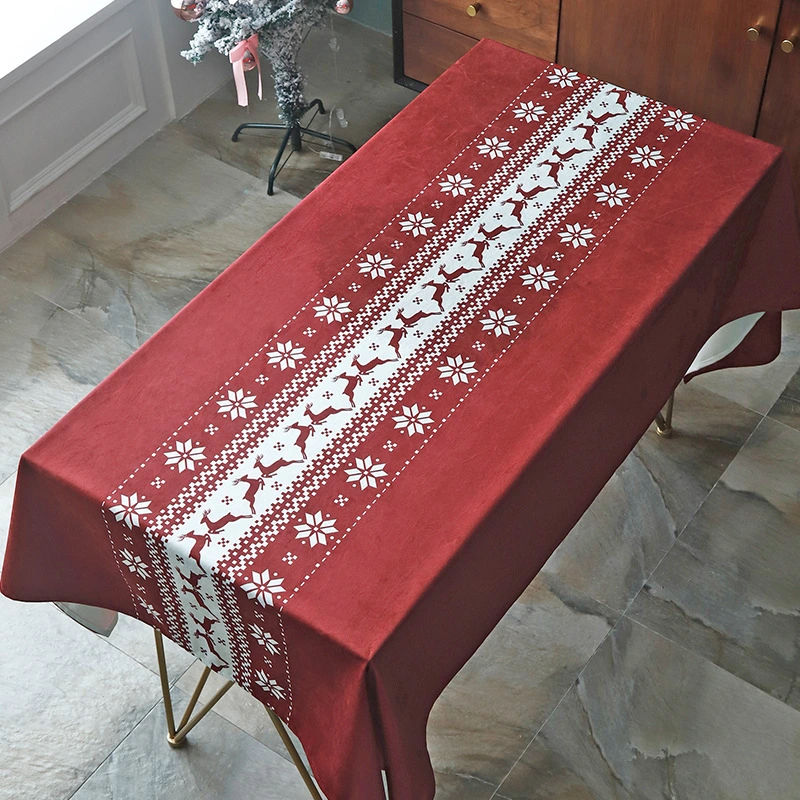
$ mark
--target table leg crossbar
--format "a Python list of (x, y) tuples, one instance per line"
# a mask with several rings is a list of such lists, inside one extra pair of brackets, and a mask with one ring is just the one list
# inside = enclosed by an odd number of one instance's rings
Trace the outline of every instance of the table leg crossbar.
[[(203, 671), (180, 721), (176, 727), (171, 696), (162, 633), (154, 628), (155, 643), (168, 732), (167, 741), (172, 748), (179, 748), (185, 744), (187, 735), (217, 703), (233, 685), (233, 681), (227, 681), (203, 706), (196, 714), (192, 715), (211, 672), (210, 668), (204, 667)], [(311, 776), (281, 719), (270, 709), (265, 706), (268, 714), (298, 771), (314, 800), (324, 800)]]

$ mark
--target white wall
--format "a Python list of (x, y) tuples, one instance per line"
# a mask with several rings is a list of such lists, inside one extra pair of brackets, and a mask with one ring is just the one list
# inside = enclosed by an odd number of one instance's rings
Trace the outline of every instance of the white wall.
[(73, 30), (0, 79), (0, 251), (174, 118), (182, 116), (230, 77), (230, 68), (223, 58), (210, 58), (195, 68), (179, 55), (192, 33), (192, 26), (176, 18), (165, 0), (114, 0)]

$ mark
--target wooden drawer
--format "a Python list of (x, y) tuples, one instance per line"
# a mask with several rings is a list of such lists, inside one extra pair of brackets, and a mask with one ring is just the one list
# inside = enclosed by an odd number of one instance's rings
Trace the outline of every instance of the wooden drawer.
[(402, 0), (404, 12), (452, 30), (474, 39), (489, 38), (551, 61), (555, 59), (556, 51), (560, 0), (486, 0), (472, 3), (479, 9), (473, 18), (466, 13), (471, 0)]
[(403, 51), (405, 75), (426, 84), (430, 83), (477, 43), (475, 39), (404, 12), (403, 17)]

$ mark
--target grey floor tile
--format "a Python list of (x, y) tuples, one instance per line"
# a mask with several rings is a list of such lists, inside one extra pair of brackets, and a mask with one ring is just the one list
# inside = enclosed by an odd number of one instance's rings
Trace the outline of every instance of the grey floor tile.
[(594, 598), (619, 611), (624, 611), (718, 480), (761, 419), (759, 415), (719, 395), (689, 384), (677, 388), (673, 438), (658, 437), (652, 426), (544, 567), (545, 572), (556, 575)]
[(600, 649), (499, 790), (501, 796), (515, 800), (705, 800), (795, 800), (800, 786), (800, 714), (717, 666), (637, 624), (624, 618)]
[(800, 710), (800, 590), (800, 432), (766, 418), (734, 461), (695, 518), (634, 601), (629, 613), (632, 617)]
[(617, 616), (607, 608), (554, 579), (541, 575), (526, 590), (475, 654), (448, 686), (433, 708), (428, 725), (428, 746), (441, 783), (448, 775), (458, 785), (459, 780), (471, 778), (496, 787), (511, 767), (615, 622)]
[(265, 183), (180, 141), (169, 127), (147, 141), (48, 218), (48, 226), (75, 242), (85, 246), (138, 275), (177, 280), (191, 279), (205, 283), (213, 279), (299, 201), (284, 191), (268, 198)]
[[(343, 19), (335, 19), (332, 27), (312, 30), (301, 51), (301, 62), (309, 78), (307, 98), (321, 98), (329, 114), (315, 118), (312, 124), (313, 129), (351, 141), (357, 146), (361, 145), (410, 101), (417, 94), (393, 83), (391, 38)], [(236, 106), (234, 85), (225, 86), (175, 125), (171, 132), (189, 144), (265, 181), (282, 137), (282, 132), (244, 131), (238, 143), (231, 142), (231, 135), (240, 122), (277, 122), (277, 111), (268, 81), (264, 101), (252, 100), (249, 111)], [(308, 139), (302, 151), (292, 154), (276, 181), (276, 187), (301, 197), (305, 196), (338, 166), (337, 162), (324, 159), (318, 153), (327, 149), (323, 141)], [(336, 114), (340, 108), (344, 113), (347, 127), (341, 127)], [(334, 38), (339, 50), (330, 48)]]
[(698, 376), (693, 382), (702, 387), (718, 393), (744, 406), (766, 415), (786, 386), (788, 382), (800, 366), (800, 311), (783, 312), (783, 323), (782, 351), (776, 360), (764, 366), (729, 369)]
[[(214, 800), (308, 800), (308, 792), (295, 768), (251, 737), (212, 712), (191, 732), (187, 745), (180, 749), (172, 749), (167, 745), (163, 706), (159, 704), (109, 756), (102, 765), (73, 796), (72, 800), (128, 800), (133, 797), (139, 800)], [(180, 701), (176, 707), (179, 713), (181, 707)]]
[(0, 799), (5, 800), (35, 800), (68, 798), (156, 703), (160, 695), (158, 679), (153, 673), (62, 614), (51, 604), (18, 603), (0, 596), (0, 777)]
[(496, 787), (470, 776), (458, 775), (451, 773), (435, 772), (436, 786), (435, 800), (488, 800), (493, 797)]
[(0, 419), (0, 481), (15, 471), (20, 454), (72, 407), (132, 352), (131, 348), (112, 336), (78, 319), (73, 315), (0, 276)]
[(798, 370), (772, 408), (769, 413), (769, 417), (792, 427), (797, 430), (800, 430), (800, 370)]
[(128, 261), (118, 262), (85, 244), (79, 244), (50, 227), (45, 221), (0, 255), (0, 273), (27, 289), (114, 335), (132, 347), (139, 345), (167, 321), (206, 285), (204, 281), (191, 278), (175, 278), (163, 275), (156, 276), (127, 269)]

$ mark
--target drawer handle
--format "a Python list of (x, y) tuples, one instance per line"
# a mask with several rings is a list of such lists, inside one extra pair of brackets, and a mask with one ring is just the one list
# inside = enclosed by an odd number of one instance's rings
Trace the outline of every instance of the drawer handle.
[(761, 27), (760, 26), (756, 27), (751, 27), (747, 29), (746, 36), (749, 41), (754, 42), (758, 40), (760, 36), (761, 31)]
[(783, 40), (780, 45), (782, 51), (787, 54), (793, 52), (795, 45), (795, 37), (789, 38)]
[(468, 16), (472, 17), (476, 16), (481, 7), (481, 3), (474, 3), (467, 6), (466, 12)]

